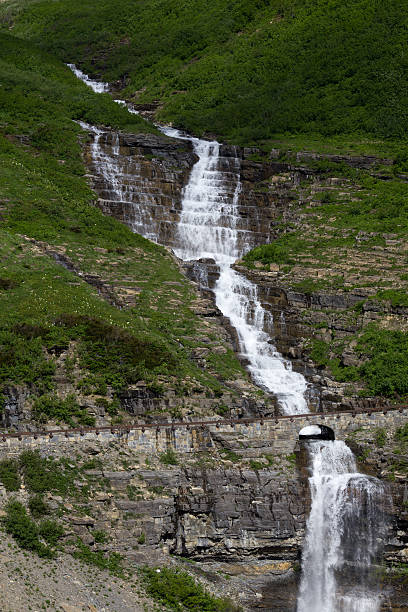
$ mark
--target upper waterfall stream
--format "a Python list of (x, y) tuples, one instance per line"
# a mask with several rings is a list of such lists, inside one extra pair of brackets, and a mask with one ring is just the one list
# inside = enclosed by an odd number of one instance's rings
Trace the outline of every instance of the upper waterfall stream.
[(226, 172), (220, 169), (219, 143), (186, 136), (174, 128), (160, 128), (168, 136), (190, 140), (199, 159), (192, 169), (188, 184), (185, 188), (180, 219), (178, 226), (176, 254), (184, 260), (212, 258), (221, 270), (214, 290), (217, 307), (228, 318), (237, 332), (241, 354), (246, 358), (253, 380), (262, 387), (275, 394), (282, 409), (287, 414), (304, 413), (308, 411), (305, 397), (306, 381), (302, 375), (293, 371), (290, 363), (283, 359), (270, 341), (269, 335), (264, 331), (266, 319), (272, 316), (261, 306), (256, 285), (232, 269), (231, 265), (251, 247), (249, 233), (237, 227), (238, 215), (238, 199), (241, 188), (240, 177), (240, 161), (236, 156)]
[[(219, 266), (220, 275), (214, 290), (216, 303), (222, 314), (228, 318), (236, 331), (241, 355), (247, 361), (249, 370), (255, 383), (276, 396), (278, 403), (285, 414), (307, 413), (308, 409), (305, 397), (307, 383), (302, 374), (293, 371), (291, 363), (283, 358), (272, 343), (265, 329), (267, 322), (273, 325), (272, 316), (261, 306), (256, 285), (232, 269), (232, 264), (253, 246), (249, 232), (238, 227), (238, 199), (241, 188), (240, 175), (240, 161), (238, 157), (233, 158), (232, 165), (223, 166), (219, 143), (188, 136), (173, 128), (157, 125), (159, 129), (168, 137), (191, 141), (198, 159), (193, 168), (183, 194), (182, 209), (176, 233), (176, 255), (185, 261), (210, 258)], [(100, 146), (100, 129), (81, 123), (82, 127), (93, 132), (92, 158), (97, 171), (110, 185), (117, 201), (126, 202), (129, 186), (120, 182), (118, 141), (114, 142), (110, 154)], [(147, 238), (159, 242), (152, 225), (147, 201), (145, 206), (138, 204), (132, 220), (133, 229)], [(92, 80), (73, 65), (69, 65), (77, 77), (81, 79), (97, 93), (106, 92), (106, 84)]]

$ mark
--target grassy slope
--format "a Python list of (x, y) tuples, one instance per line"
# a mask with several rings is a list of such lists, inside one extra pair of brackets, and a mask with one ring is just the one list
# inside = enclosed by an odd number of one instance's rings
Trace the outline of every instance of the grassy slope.
[(323, 0), (215, 0), (209, 4), (203, 0), (155, 0), (134, 2), (130, 0), (91, 0), (86, 3), (75, 0), (25, 0), (10, 0), (1, 6), (0, 15), (5, 27), (12, 25), (15, 35), (30, 39), (67, 61), (77, 61), (88, 71), (111, 81), (120, 80), (126, 84), (125, 94), (141, 101), (161, 100), (165, 104), (160, 116), (199, 134), (208, 130), (241, 143), (269, 139), (286, 132), (318, 133), (326, 135), (353, 134), (358, 140), (369, 136), (372, 140), (404, 137), (407, 129), (407, 12), (399, 0), (384, 3), (370, 0), (331, 1)]
[[(400, 400), (408, 396), (408, 337), (402, 309), (408, 306), (407, 244), (408, 216), (408, 184), (398, 178), (398, 165), (374, 168), (369, 171), (323, 160), (310, 163), (315, 173), (296, 186), (292, 186), (288, 193), (293, 199), (289, 208), (291, 220), (276, 225), (277, 238), (269, 244), (258, 246), (244, 256), (243, 261), (248, 268), (264, 267), (268, 272), (271, 264), (280, 266), (280, 283), (290, 289), (309, 295), (324, 293), (340, 294), (350, 292), (369, 296), (347, 311), (334, 313), (328, 308), (321, 307), (319, 323), (311, 319), (309, 333), (312, 338), (310, 356), (319, 367), (327, 367), (335, 378), (342, 382), (364, 382), (368, 395), (380, 395)], [(364, 362), (359, 366), (344, 367), (343, 358), (347, 353), (357, 355)], [(370, 308), (381, 312), (384, 306), (393, 306), (395, 315), (380, 313), (376, 324), (371, 323)], [(259, 191), (273, 189), (274, 185), (266, 179), (257, 186)], [(344, 333), (349, 326), (358, 328), (356, 333)], [(330, 329), (331, 341), (327, 340), (326, 329)], [(337, 316), (337, 327), (333, 323)], [(365, 317), (360, 316), (367, 309)]]
[[(107, 384), (118, 390), (140, 379), (155, 381), (157, 375), (172, 376), (181, 379), (189, 375), (198, 380), (208, 389), (220, 389), (220, 383), (210, 375), (199, 370), (190, 360), (189, 349), (179, 341), (183, 335), (194, 335), (199, 322), (188, 307), (194, 295), (166, 250), (151, 243), (113, 219), (105, 216), (92, 205), (95, 195), (87, 186), (79, 141), (85, 135), (71, 119), (80, 119), (137, 132), (153, 130), (148, 124), (112, 102), (110, 96), (95, 94), (73, 76), (63, 64), (28, 43), (0, 34), (1, 55), (0, 72), (2, 105), (0, 110), (1, 206), (0, 240), (0, 391), (10, 384), (29, 383), (33, 394), (42, 397), (37, 406), (37, 413), (41, 418), (56, 417), (69, 421), (71, 412), (82, 422), (90, 421), (75, 403), (61, 405), (48, 401), (44, 394), (53, 393), (55, 386), (55, 361), (53, 357), (74, 342), (77, 347), (73, 362), (82, 369), (82, 388), (104, 395)], [(134, 279), (143, 286), (135, 309), (119, 310), (100, 297), (95, 289), (57, 263), (29, 239), (42, 241), (63, 251), (84, 271), (100, 274), (110, 282), (110, 271), (119, 283), (123, 277)], [(220, 357), (219, 371), (233, 375), (241, 371), (239, 364), (229, 355)], [(121, 266), (110, 269), (112, 261)]]

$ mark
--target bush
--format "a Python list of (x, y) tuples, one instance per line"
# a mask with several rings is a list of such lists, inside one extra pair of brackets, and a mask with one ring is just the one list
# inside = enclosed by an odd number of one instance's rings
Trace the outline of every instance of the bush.
[[(177, 365), (176, 357), (166, 343), (157, 339), (139, 336), (133, 333), (94, 317), (70, 314), (63, 314), (56, 321), (56, 325), (66, 328), (72, 338), (77, 338), (81, 340), (79, 350), (80, 366), (99, 376), (99, 385), (101, 381), (119, 391), (128, 384), (133, 384), (146, 377), (148, 373), (153, 371), (157, 368), (162, 368), (169, 372), (175, 372)], [(118, 403), (114, 400), (109, 408), (113, 415), (118, 408)]]
[(30, 511), (31, 515), (36, 519), (40, 518), (47, 514), (49, 514), (50, 510), (48, 506), (44, 501), (41, 495), (37, 494), (29, 498), (28, 506)]
[(234, 463), (240, 462), (242, 459), (242, 457), (230, 449), (223, 449), (221, 452), (223, 459), (228, 460)]
[(301, 251), (307, 251), (307, 241), (301, 239), (295, 234), (285, 234), (277, 239), (272, 243), (258, 246), (247, 253), (243, 258), (244, 263), (245, 263), (251, 267), (255, 261), (260, 261), (262, 264), (267, 265), (271, 263), (284, 264), (294, 264), (294, 255)]
[(371, 324), (362, 335), (356, 348), (368, 359), (359, 369), (360, 374), (367, 385), (369, 391), (374, 395), (381, 395), (387, 397), (399, 399), (408, 396), (408, 333), (400, 331), (393, 331), (381, 329)]
[(54, 555), (49, 547), (44, 545), (39, 539), (39, 531), (34, 521), (28, 516), (24, 507), (21, 503), (16, 500), (10, 500), (6, 507), (6, 515), (4, 523), (7, 533), (11, 534), (20, 546), (25, 549), (35, 552), (41, 557), (50, 558)]
[(108, 541), (108, 537), (106, 533), (104, 531), (100, 530), (97, 530), (93, 532), (93, 536), (96, 543), (105, 543)]
[(152, 568), (144, 567), (140, 571), (147, 593), (153, 598), (171, 610), (193, 610), (203, 612), (238, 612), (238, 608), (233, 603), (226, 599), (221, 599), (213, 596), (206, 592), (201, 584), (197, 583), (187, 572), (164, 567), (160, 568)]
[(45, 520), (40, 523), (39, 528), (39, 535), (46, 541), (48, 545), (52, 546), (56, 546), (59, 539), (64, 535), (64, 531), (63, 527), (53, 520)]
[(7, 491), (19, 491), (21, 484), (21, 480), (20, 476), (18, 472), (18, 462), (12, 459), (7, 459), (0, 461), (0, 480), (3, 484)]
[(378, 447), (382, 448), (386, 445), (387, 437), (386, 432), (384, 428), (378, 428), (375, 433), (375, 442)]
[(405, 425), (397, 429), (395, 435), (395, 439), (399, 442), (403, 444), (408, 444), (408, 423), (405, 424)]
[(107, 569), (111, 574), (123, 577), (122, 556), (117, 553), (112, 553), (106, 557), (101, 551), (93, 551), (78, 538), (76, 543), (77, 549), (73, 554), (74, 557), (88, 564), (93, 565), (101, 569)]
[(178, 459), (176, 454), (174, 450), (170, 448), (166, 451), (166, 452), (160, 455), (160, 462), (166, 465), (178, 465)]
[(41, 494), (47, 491), (53, 491), (65, 496), (69, 492), (75, 492), (76, 488), (74, 482), (77, 475), (75, 468), (68, 467), (66, 463), (62, 460), (58, 462), (52, 459), (42, 458), (38, 452), (30, 451), (24, 451), (20, 456), (19, 460), (25, 483), (27, 488), (30, 493)]
[(35, 419), (41, 423), (45, 423), (50, 419), (54, 420), (58, 423), (62, 421), (73, 427), (77, 424), (91, 426), (95, 424), (95, 418), (87, 413), (85, 409), (80, 407), (77, 402), (76, 398), (72, 393), (63, 399), (55, 395), (48, 394), (41, 396), (34, 401), (33, 408), (33, 414)]
[[(128, 97), (135, 95), (143, 103), (160, 98), (165, 104), (160, 116), (195, 133), (212, 132), (248, 143), (288, 131), (329, 134), (350, 133), (370, 133), (377, 136), (403, 138), (407, 131), (407, 106), (404, 87), (407, 16), (404, 3), (399, 0), (374, 5), (368, 0), (354, 0), (351, 5), (337, 0), (290, 1), (274, 0), (225, 0), (178, 2), (171, 0), (140, 2), (96, 0), (62, 0), (53, 3), (23, 2), (4, 3), (1, 12), (5, 28), (12, 26), (16, 36), (29, 38), (66, 61), (78, 61), (85, 70), (110, 81), (126, 81)], [(95, 118), (94, 104), (80, 96), (74, 107), (79, 117), (89, 121)], [(397, 163), (405, 169), (406, 154)], [(104, 104), (104, 95), (98, 104)]]

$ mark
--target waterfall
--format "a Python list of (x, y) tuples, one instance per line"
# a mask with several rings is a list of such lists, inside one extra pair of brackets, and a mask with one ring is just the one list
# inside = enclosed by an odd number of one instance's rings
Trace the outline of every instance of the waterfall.
[(382, 544), (386, 536), (387, 524), (385, 508), (388, 501), (383, 484), (375, 478), (358, 473), (354, 457), (350, 449), (342, 441), (314, 441), (307, 442), (311, 465), (310, 489), (311, 493), (311, 508), (306, 528), (306, 535), (302, 558), (302, 573), (297, 612), (379, 612), (381, 601), (378, 585), (378, 564), (381, 558)]
[(109, 84), (104, 82), (96, 81), (91, 79), (84, 73), (73, 64), (67, 64), (67, 65), (77, 77), (81, 80), (87, 85), (96, 93), (105, 93), (109, 92)]
[[(253, 246), (251, 232), (239, 227), (238, 200), (241, 188), (240, 175), (240, 161), (237, 156), (227, 159), (220, 157), (220, 146), (218, 142), (212, 142), (188, 136), (170, 127), (157, 126), (167, 136), (191, 141), (198, 159), (191, 172), (189, 181), (185, 188), (180, 219), (177, 228), (176, 253), (182, 260), (214, 259), (221, 273), (214, 289), (217, 307), (230, 321), (236, 331), (241, 355), (245, 359), (254, 382), (267, 391), (274, 394), (284, 414), (307, 413), (308, 409), (305, 394), (307, 387), (306, 379), (299, 373), (293, 371), (290, 361), (284, 359), (271, 342), (270, 336), (265, 329), (273, 329), (272, 316), (262, 307), (258, 294), (257, 286), (231, 268), (231, 264)], [(154, 241), (160, 241), (151, 213), (151, 203), (148, 195), (139, 195), (138, 204), (131, 200), (129, 195), (130, 181), (120, 179), (118, 134), (113, 135), (112, 154), (107, 153), (101, 143), (101, 130), (80, 122), (83, 128), (94, 133), (94, 140), (91, 150), (94, 168), (111, 186), (116, 202), (131, 202), (133, 214), (128, 221), (133, 230)], [(93, 81), (73, 65), (69, 64), (74, 73), (96, 92), (107, 92), (107, 84)], [(130, 112), (137, 112), (130, 108)]]
[[(190, 137), (172, 128), (158, 126), (168, 136), (191, 141), (199, 159), (193, 168), (183, 196), (182, 209), (176, 235), (176, 254), (184, 260), (212, 259), (219, 266), (220, 275), (214, 289), (217, 306), (236, 329), (241, 353), (247, 360), (252, 377), (257, 384), (275, 394), (282, 410), (287, 414), (308, 412), (305, 397), (307, 386), (304, 376), (295, 372), (274, 347), (266, 330), (274, 329), (271, 314), (262, 307), (256, 285), (232, 269), (232, 263), (251, 247), (251, 233), (241, 226), (237, 203), (241, 188), (239, 158), (221, 158), (219, 143)], [(297, 612), (378, 612), (381, 604), (376, 572), (387, 530), (386, 507), (389, 502), (383, 486), (377, 479), (358, 473), (352, 452), (343, 442), (316, 440), (308, 443), (311, 466), (310, 488), (311, 492), (311, 511), (307, 522), (302, 564), (302, 573)], [(119, 140), (117, 134), (112, 136), (111, 153), (103, 147), (101, 141), (102, 131), (82, 123), (83, 128), (93, 132), (94, 140), (91, 150), (94, 167), (110, 186), (116, 202), (129, 202), (134, 210), (133, 229), (148, 238), (158, 241), (157, 225), (153, 223), (148, 194), (138, 194), (138, 204), (130, 197), (131, 181), (121, 179)], [(70, 64), (74, 73), (97, 92), (107, 91), (106, 85), (91, 80)], [(195, 261), (195, 274), (204, 287), (208, 286), (205, 264)], [(281, 332), (285, 332), (285, 318), (281, 316)], [(308, 434), (316, 433), (316, 428), (312, 426)]]
[(305, 396), (307, 385), (303, 376), (293, 371), (290, 363), (283, 358), (272, 344), (266, 329), (273, 329), (272, 316), (261, 306), (256, 285), (232, 269), (231, 264), (252, 246), (250, 232), (239, 228), (238, 199), (241, 188), (240, 175), (240, 161), (238, 157), (228, 158), (226, 165), (219, 153), (219, 143), (188, 137), (173, 128), (161, 128), (164, 133), (169, 136), (190, 140), (199, 159), (192, 170), (188, 184), (185, 188), (180, 219), (178, 226), (176, 255), (185, 260), (212, 258), (220, 268), (220, 275), (214, 289), (217, 307), (230, 321), (237, 333), (240, 352), (247, 362), (249, 370), (255, 383), (275, 395), (280, 406), (285, 414), (304, 413), (308, 411)]

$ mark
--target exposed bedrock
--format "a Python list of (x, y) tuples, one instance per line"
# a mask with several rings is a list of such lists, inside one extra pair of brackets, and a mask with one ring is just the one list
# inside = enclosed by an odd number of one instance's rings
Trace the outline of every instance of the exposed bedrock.
[[(340, 363), (345, 366), (360, 366), (361, 362), (352, 345), (352, 336), (372, 321), (397, 329), (406, 326), (408, 309), (373, 300), (374, 288), (316, 290), (306, 294), (292, 287), (314, 275), (319, 283), (327, 274), (327, 270), (304, 266), (296, 266), (296, 279), (288, 282), (279, 265), (271, 264), (270, 269), (249, 269), (238, 264), (234, 268), (258, 286), (262, 306), (274, 316), (265, 318), (271, 340), (283, 356), (292, 361), (294, 368), (306, 376), (313, 390), (308, 403), (317, 411), (327, 411), (375, 404), (376, 400), (358, 399), (359, 385), (336, 382), (328, 369), (315, 364), (310, 358), (310, 341), (317, 340), (329, 343), (335, 335), (338, 342), (345, 339)], [(172, 248), (177, 248), (177, 226), (180, 216), (183, 188), (197, 159), (190, 142), (153, 135), (140, 135), (106, 132), (97, 137), (104, 164), (95, 163), (95, 143), (89, 142), (85, 152), (93, 186), (99, 196), (98, 204), (105, 213), (112, 215), (128, 224), (136, 231)], [(338, 179), (321, 176), (318, 170), (306, 165), (317, 161), (335, 162), (374, 172), (375, 164), (390, 165), (390, 160), (379, 160), (373, 157), (320, 155), (312, 153), (297, 153), (287, 162), (279, 150), (272, 151), (268, 157), (257, 149), (220, 145), (219, 170), (223, 170), (227, 191), (229, 178), (239, 171), (241, 184), (238, 201), (236, 222), (239, 246), (245, 250), (272, 240), (279, 234), (281, 223), (286, 221), (300, 228), (299, 207), (306, 200), (315, 206), (313, 194), (341, 185), (342, 190), (351, 188)], [(183, 263), (187, 275), (198, 284), (206, 300), (212, 299), (212, 292), (220, 271), (212, 259)], [(367, 255), (366, 268), (370, 268), (379, 256), (395, 257), (398, 247), (391, 238), (383, 249)], [(358, 286), (361, 279), (339, 269), (346, 281)], [(237, 349), (236, 335), (225, 319), (224, 323)], [(105, 163), (113, 170), (105, 175), (101, 170)], [(307, 194), (301, 185), (308, 184)], [(237, 183), (231, 182), (231, 193)]]

